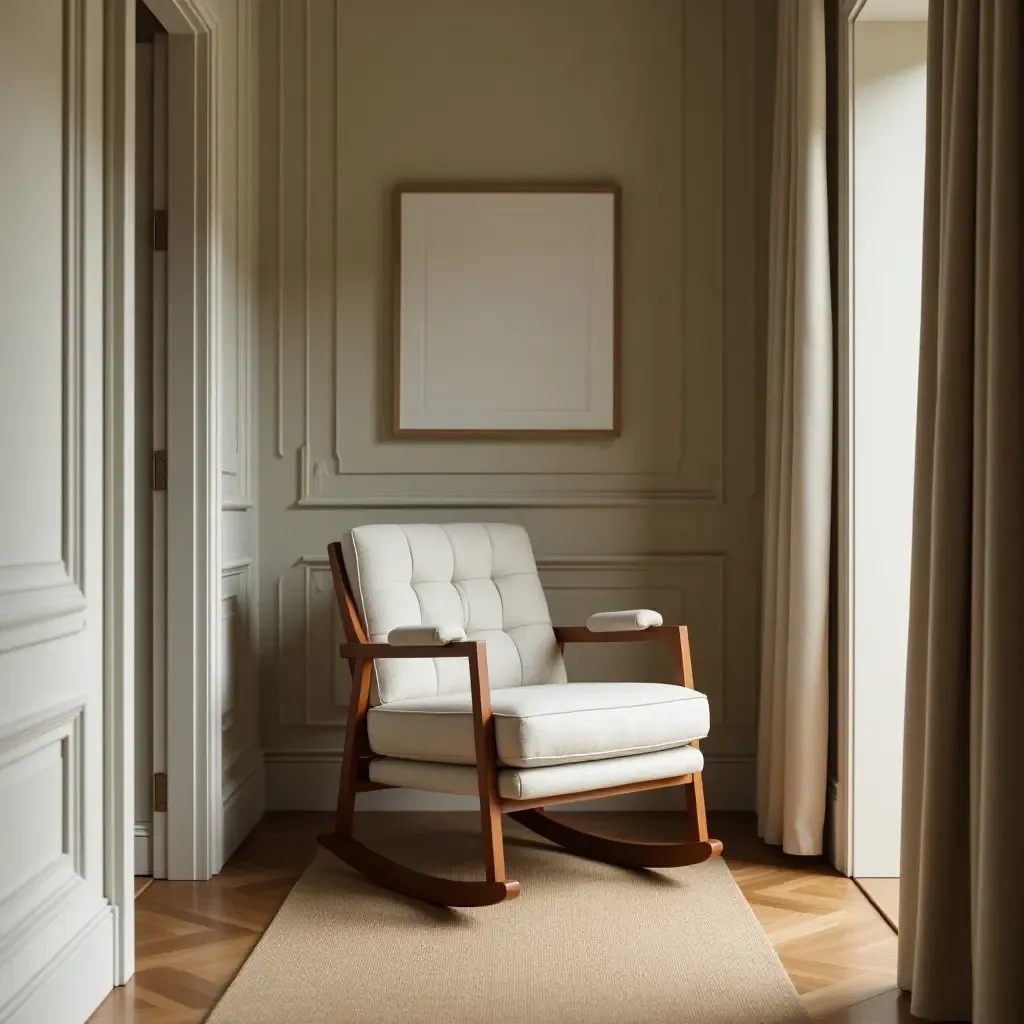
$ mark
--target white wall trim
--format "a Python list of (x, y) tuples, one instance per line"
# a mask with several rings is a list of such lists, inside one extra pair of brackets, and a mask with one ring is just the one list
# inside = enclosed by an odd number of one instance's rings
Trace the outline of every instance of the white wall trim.
[(134, 972), (134, 766), (135, 698), (134, 633), (135, 441), (134, 257), (135, 3), (129, 0), (105, 4), (104, 27), (104, 291), (104, 616), (103, 658), (104, 720), (104, 892), (113, 909), (114, 985), (125, 984)]
[(0, 1006), (0, 1021), (4, 1024), (34, 1024), (38, 1022), (87, 1020), (110, 990), (110, 949), (115, 940), (118, 913), (117, 908), (104, 904), (70, 940), (63, 948), (20, 992), (15, 1003)]
[[(223, 771), (221, 792), (223, 829), (222, 846), (214, 866), (218, 871), (265, 813), (265, 776), (259, 732), (258, 693), (255, 708), (239, 706), (237, 695), (233, 699), (234, 706), (221, 716), (221, 727), (225, 734), (236, 725), (236, 712), (247, 712), (255, 718), (255, 730), (241, 749), (232, 750), (229, 744), (222, 758)], [(241, 557), (225, 563), (222, 569), (222, 580), (239, 577), (240, 596), (248, 619), (248, 631), (244, 660), (234, 666), (237, 682), (244, 686), (257, 682), (257, 661), (258, 641), (255, 590), (255, 575), (251, 570), (255, 560), (250, 557)]]
[(264, 761), (260, 752), (256, 751), (253, 756), (254, 760), (251, 770), (245, 778), (231, 789), (224, 799), (223, 807), (224, 825), (224, 842), (223, 855), (226, 862), (263, 816), (266, 808), (266, 773)]
[(169, 33), (169, 206), (180, 212), (169, 221), (168, 266), (168, 665), (167, 706), (168, 754), (167, 875), (175, 879), (205, 879), (211, 876), (220, 846), (221, 813), (220, 714), (217, 681), (220, 570), (219, 373), (220, 328), (218, 304), (220, 272), (217, 232), (218, 174), (217, 152), (219, 40), (216, 13), (205, 0), (156, 0), (151, 7)]
[(0, 652), (52, 640), (75, 633), (84, 628), (86, 601), (81, 589), (68, 572), (64, 561), (57, 562), (0, 566)]
[[(535, 557), (538, 570), (549, 571), (583, 569), (590, 570), (610, 570), (651, 569), (670, 567), (681, 567), (695, 563), (721, 564), (728, 556), (725, 552), (710, 549), (692, 552), (617, 554), (559, 554)], [(329, 567), (329, 559), (323, 554), (309, 554), (301, 557), (296, 564), (322, 568)]]
[[(265, 751), (267, 810), (330, 811), (336, 807), (342, 753), (340, 749), (311, 750), (282, 749)], [(705, 757), (704, 785), (708, 807), (713, 810), (754, 810), (756, 789), (756, 755), (709, 755)], [(401, 811), (477, 810), (478, 804), (475, 799), (413, 790), (395, 790), (361, 794), (358, 805), (361, 810)], [(675, 788), (571, 805), (565, 809), (650, 810), (686, 807), (682, 791)]]
[(29, 718), (7, 724), (0, 731), (0, 776), (17, 775), (19, 763), (26, 764), (56, 746), (60, 747), (61, 773), (60, 791), (64, 801), (62, 850), (50, 859), (33, 865), (34, 873), (24, 878), (0, 898), (0, 962), (9, 960), (11, 950), (18, 947), (55, 916), (68, 899), (81, 896), (84, 880), (85, 834), (83, 717), (86, 705), (81, 699), (73, 699)]
[(852, 392), (854, 377), (853, 325), (854, 263), (852, 256), (853, 199), (850, 170), (853, 158), (853, 25), (866, 0), (845, 0), (838, 22), (838, 135), (837, 146), (838, 212), (838, 262), (837, 427), (838, 431), (837, 528), (837, 774), (834, 800), (831, 805), (833, 838), (832, 859), (837, 871), (852, 876), (852, 829), (853, 783), (852, 754), (853, 688), (854, 540), (852, 515), (854, 496), (854, 432)]
[(63, 425), (61, 560), (47, 563), (0, 566), (0, 652), (52, 640), (78, 632), (85, 626), (83, 511), (85, 492), (83, 485), (85, 450), (83, 381), (86, 337), (85, 310), (86, 275), (84, 211), (87, 150), (86, 133), (89, 105), (86, 93), (86, 0), (64, 0), (62, 17), (66, 39), (63, 57), (63, 93), (62, 164), (65, 169), (63, 189), (62, 285)]
[(235, 380), (237, 429), (237, 467), (234, 473), (221, 468), (222, 484), (222, 511), (253, 509), (253, 396), (255, 385), (253, 326), (255, 319), (253, 311), (254, 295), (249, 283), (257, 264), (256, 205), (256, 167), (249, 155), (252, 151), (251, 140), (256, 132), (255, 105), (253, 98), (254, 77), (252, 73), (255, 6), (247, 2), (237, 3), (236, 90), (237, 103), (236, 134), (237, 181), (232, 191), (236, 209), (236, 261), (239, 267), (249, 267), (249, 274), (236, 274), (235, 297), (235, 330), (237, 353), (237, 371)]
[[(422, 488), (411, 491), (408, 478), (418, 474), (400, 473), (382, 474), (350, 473), (336, 474), (329, 471), (326, 460), (313, 459), (307, 443), (299, 448), (300, 492), (294, 506), (298, 508), (583, 508), (644, 507), (659, 505), (671, 507), (694, 504), (721, 504), (724, 496), (719, 489), (694, 487), (565, 490), (564, 474), (501, 474), (508, 478), (529, 477), (526, 487), (521, 479), (518, 486), (513, 482), (508, 492), (490, 492), (470, 491), (454, 494), (449, 487), (442, 493), (431, 493)], [(361, 486), (359, 494), (345, 495), (322, 493), (323, 484), (331, 475), (347, 481), (353, 479), (397, 482), (400, 489), (389, 493)], [(534, 490), (538, 476), (552, 477), (553, 486), (561, 488), (550, 492)], [(605, 473), (603, 479), (631, 474)], [(478, 475), (462, 473), (460, 477)], [(445, 474), (429, 474), (435, 478)]]

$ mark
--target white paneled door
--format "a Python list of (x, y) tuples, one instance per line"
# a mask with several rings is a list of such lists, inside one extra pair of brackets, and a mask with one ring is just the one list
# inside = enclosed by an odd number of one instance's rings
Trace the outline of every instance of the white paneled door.
[(103, 373), (103, 0), (5, 0), (0, 8), (0, 484), (0, 1022), (82, 1022), (112, 986), (116, 914), (105, 896), (103, 644), (104, 640)]

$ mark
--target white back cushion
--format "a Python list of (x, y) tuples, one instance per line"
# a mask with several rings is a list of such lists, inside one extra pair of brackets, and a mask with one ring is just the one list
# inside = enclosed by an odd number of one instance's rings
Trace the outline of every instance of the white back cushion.
[[(343, 553), (348, 576), (369, 640), (383, 643), (392, 628), (409, 625), (455, 625), (464, 627), (469, 640), (486, 640), (490, 686), (494, 689), (511, 686), (566, 682), (565, 666), (557, 646), (528, 535), (521, 526), (493, 523), (371, 525), (354, 528), (343, 540)], [(389, 660), (376, 662), (373, 704), (469, 690), (468, 664), (466, 658)]]

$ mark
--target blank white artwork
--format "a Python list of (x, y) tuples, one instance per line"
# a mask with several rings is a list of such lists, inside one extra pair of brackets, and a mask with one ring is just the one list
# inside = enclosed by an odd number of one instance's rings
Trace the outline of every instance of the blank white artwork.
[(609, 191), (407, 192), (399, 193), (400, 241), (396, 314), (398, 376), (396, 429), (398, 433), (551, 431), (558, 432), (615, 432), (616, 268), (616, 195)]

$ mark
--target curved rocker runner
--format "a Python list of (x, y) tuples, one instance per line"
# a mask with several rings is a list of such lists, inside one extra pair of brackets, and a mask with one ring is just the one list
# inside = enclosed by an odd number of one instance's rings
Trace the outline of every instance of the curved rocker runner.
[[(352, 686), (334, 831), (320, 836), (319, 843), (369, 880), (411, 898), (451, 908), (486, 906), (517, 898), (520, 882), (506, 877), (501, 822), (502, 813), (572, 853), (629, 868), (670, 868), (698, 864), (721, 854), (723, 844), (707, 835), (699, 740), (707, 735), (710, 718), (705, 697), (694, 689), (687, 627), (661, 625), (661, 616), (647, 609), (594, 614), (585, 627), (552, 628), (526, 531), (504, 523), (358, 527), (328, 548), (335, 591), (347, 642), (339, 650), (352, 667)], [(420, 872), (367, 847), (352, 835), (357, 793), (398, 786), (480, 796), (484, 876), (480, 881), (448, 879)], [(652, 842), (600, 835), (547, 815), (546, 806), (677, 785), (687, 789), (689, 842)], [(562, 655), (565, 643), (654, 642), (670, 645), (677, 683), (567, 683)], [(503, 685), (492, 693), (488, 670), (488, 643), (467, 639), (462, 623), (412, 621), (393, 627), (409, 609), (460, 608), (476, 630), (508, 638), (493, 647)], [(637, 735), (650, 739), (647, 746), (636, 747)], [(387, 642), (370, 642), (366, 637), (386, 635)]]

